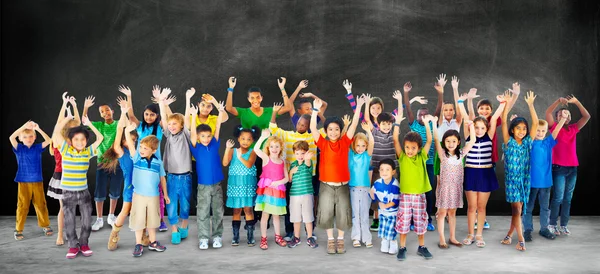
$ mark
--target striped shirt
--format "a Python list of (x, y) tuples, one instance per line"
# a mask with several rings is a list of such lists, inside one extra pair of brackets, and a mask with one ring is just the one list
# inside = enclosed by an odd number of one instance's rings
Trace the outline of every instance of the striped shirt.
[(314, 192), (312, 184), (313, 163), (311, 161), (311, 166), (307, 166), (306, 164), (299, 164), (297, 160), (292, 162), (290, 166), (290, 170), (295, 167), (298, 167), (298, 169), (291, 179), (292, 183), (290, 189), (290, 196), (297, 196), (311, 194), (311, 196)]
[(64, 141), (60, 149), (60, 153), (62, 157), (62, 170), (61, 188), (65, 190), (74, 191), (78, 191), (87, 189), (87, 174), (89, 167), (89, 160), (96, 155), (97, 151), (95, 152), (90, 145), (82, 151), (78, 151), (72, 146), (68, 144)]
[[(311, 160), (314, 166), (317, 160), (317, 147), (314, 141), (312, 134), (308, 132), (302, 133), (303, 134), (293, 131), (286, 131), (280, 128), (274, 123), (270, 123), (269, 126), (272, 135), (280, 137), (285, 143), (285, 148), (283, 152), (284, 159), (289, 163), (295, 162), (295, 157), (293, 149), (293, 144), (298, 141), (306, 141), (309, 146), (309, 150), (314, 154)], [(316, 173), (315, 169), (312, 169), (312, 175), (314, 176)]]
[[(426, 130), (427, 130), (425, 126), (420, 124), (419, 122), (415, 120), (410, 126), (411, 131), (417, 132), (421, 136), (423, 147), (427, 141)], [(429, 157), (426, 162), (426, 164), (431, 165), (433, 164), (434, 155), (435, 151), (435, 145), (431, 145), (429, 150), (428, 153), (428, 157)], [(429, 128), (431, 128), (431, 124), (430, 123)]]
[(378, 128), (373, 128), (372, 132), (374, 139), (374, 145), (372, 157), (371, 165), (374, 169), (378, 169), (380, 160), (389, 159), (393, 159), (396, 166), (394, 169), (396, 169), (398, 164), (396, 156), (395, 151), (393, 140), (393, 134), (391, 130), (388, 134), (381, 132)]
[(390, 202), (394, 202), (394, 205), (385, 209), (379, 208), (379, 214), (386, 216), (395, 216), (398, 210), (399, 206), (399, 200), (400, 190), (398, 180), (392, 176), (391, 182), (385, 184), (383, 177), (375, 181), (373, 186), (374, 190), (374, 196), (376, 201), (386, 204)]
[(150, 159), (141, 157), (138, 151), (135, 155), (131, 156), (133, 163), (133, 176), (132, 183), (134, 187), (134, 193), (144, 196), (153, 197), (159, 196), (159, 188), (161, 177), (166, 175), (162, 161), (153, 154)]
[[(118, 124), (118, 120), (114, 120), (112, 124), (108, 124), (104, 121), (100, 121), (92, 122), (92, 125), (97, 128), (97, 130), (104, 136), (102, 143), (97, 147), (98, 163), (104, 162), (103, 155), (113, 144), (116, 137), (117, 126)], [(143, 138), (139, 138), (140, 140)]]
[[(466, 156), (466, 166), (477, 167), (491, 167), (492, 163), (492, 141), (487, 133), (482, 137), (476, 137), (476, 141), (472, 148)], [(465, 140), (469, 143), (470, 137)]]

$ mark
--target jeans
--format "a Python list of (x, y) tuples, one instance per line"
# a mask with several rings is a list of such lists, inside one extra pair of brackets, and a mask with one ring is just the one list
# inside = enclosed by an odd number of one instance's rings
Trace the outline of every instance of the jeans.
[[(78, 191), (73, 191), (63, 190), (62, 209), (64, 213), (64, 229), (66, 233), (68, 244), (70, 248), (75, 248), (79, 245), (87, 245), (91, 230), (91, 219), (92, 209), (91, 196), (88, 189)], [(81, 229), (79, 237), (77, 237), (76, 228), (76, 209), (78, 205), (81, 218)]]
[(350, 187), (350, 195), (352, 211), (352, 225), (351, 236), (352, 240), (356, 240), (361, 241), (365, 243), (372, 243), (372, 235), (369, 229), (370, 228), (369, 219), (369, 210), (371, 206), (372, 201), (369, 195), (370, 187)]
[[(191, 191), (192, 187), (191, 182), (191, 173), (178, 175), (176, 174), (167, 174), (167, 186), (168, 196), (170, 200), (170, 204), (166, 205), (169, 223), (172, 225), (176, 225), (178, 222), (180, 217), (186, 221), (189, 217), (190, 207)], [(178, 212), (178, 204), (179, 206), (179, 215)]]
[(430, 217), (435, 215), (434, 209), (435, 207), (435, 196), (437, 184), (437, 177), (434, 173), (434, 165), (432, 164), (426, 164), (427, 172), (430, 184), (432, 188), (432, 190), (430, 191), (425, 193), (426, 195), (426, 210), (429, 217), (428, 218), (428, 223), (432, 223), (432, 217)]
[[(208, 239), (211, 234), (211, 220), (212, 222), (212, 237), (222, 237), (223, 231), (223, 218), (224, 214), (223, 201), (223, 191), (220, 183), (210, 185), (204, 185), (198, 184), (197, 189), (197, 200), (198, 198), (197, 211), (198, 237), (200, 239)], [(212, 219), (210, 215), (211, 208), (212, 209)]]
[(552, 196), (550, 207), (550, 225), (557, 225), (557, 222), (560, 210), (560, 226), (567, 226), (570, 216), (570, 212), (571, 202), (576, 183), (577, 175), (577, 167), (570, 167), (555, 165), (552, 166), (553, 186)]
[(103, 169), (98, 167), (96, 173), (96, 184), (94, 194), (94, 199), (97, 203), (105, 200), (107, 195), (106, 191), (107, 189), (107, 184), (109, 188), (109, 195), (110, 199), (120, 199), (122, 189), (121, 184), (124, 180), (122, 169), (118, 166), (114, 173), (110, 173)]
[(539, 196), (540, 212), (540, 231), (547, 229), (548, 225), (548, 221), (550, 214), (549, 204), (550, 200), (550, 196), (551, 188), (549, 187), (547, 188), (531, 188), (528, 202), (526, 207), (526, 211), (522, 219), (524, 231), (529, 232), (533, 232), (533, 226), (532, 213), (535, 206), (535, 202), (537, 197)]

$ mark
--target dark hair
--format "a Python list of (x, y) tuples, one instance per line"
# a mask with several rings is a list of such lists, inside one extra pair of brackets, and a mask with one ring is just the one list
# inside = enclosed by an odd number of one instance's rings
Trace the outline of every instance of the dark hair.
[(103, 106), (108, 106), (112, 111), (113, 109), (113, 108), (111, 104), (109, 103), (102, 103), (98, 105), (99, 108)]
[(205, 124), (201, 124), (196, 127), (196, 131), (198, 134), (202, 132), (211, 132), (212, 134), (212, 129), (209, 125)]
[[(383, 113), (384, 108), (384, 104), (382, 99), (379, 97), (373, 97), (370, 102), (369, 104), (370, 104), (369, 108), (373, 105), (378, 104), (381, 106), (382, 112)], [(370, 114), (370, 108), (368, 112), (369, 114), (370, 120), (374, 122), (375, 120), (374, 116)], [(377, 120), (378, 122), (379, 120), (379, 115)]]
[(394, 122), (394, 117), (390, 114), (386, 112), (382, 112), (378, 117), (378, 122), (379, 124), (383, 122), (395, 123)]
[(233, 135), (236, 139), (240, 137), (243, 132), (245, 132), (250, 133), (253, 139), (253, 140), (257, 140), (260, 136), (261, 135), (261, 131), (259, 127), (257, 126), (253, 126), (250, 129), (244, 128), (240, 125), (239, 125), (234, 128)]
[(303, 104), (307, 103), (311, 103), (312, 105), (312, 101), (308, 98), (301, 98), (298, 102), (298, 107), (299, 107)]
[[(106, 150), (102, 157), (103, 161), (102, 162), (98, 164), (98, 167), (107, 171), (107, 172), (115, 174), (118, 165), (120, 165), (119, 160), (118, 162), (119, 157), (114, 149), (114, 144), (107, 150)], [(136, 130), (132, 130), (132, 131), (128, 133), (128, 134), (132, 135), (136, 137), (136, 139), (140, 137), (139, 136)], [(121, 141), (121, 146), (123, 146), (123, 144), (126, 140), (126, 136), (122, 136)], [(124, 132), (124, 134), (127, 134), (127, 132)], [(123, 150), (127, 149), (123, 147)]]
[(250, 93), (257, 92), (262, 94), (262, 90), (259, 87), (253, 86), (248, 89), (248, 94)]
[(378, 168), (385, 164), (391, 166), (392, 168), (392, 170), (396, 170), (396, 165), (394, 161), (394, 160), (387, 158), (382, 160), (379, 163)]
[(459, 158), (460, 160), (460, 149), (457, 148), (459, 148), (461, 143), (461, 139), (458, 131), (454, 130), (455, 129), (450, 129), (445, 132), (442, 138), (441, 145), (441, 146), (443, 149), (447, 158), (451, 157), (450, 156), (449, 150), (446, 148), (445, 143), (446, 138), (453, 136), (457, 138), (458, 140), (458, 145), (455, 153), (458, 160)]
[(303, 140), (299, 141), (297, 141), (293, 144), (293, 148), (292, 146), (294, 152), (298, 150), (307, 151), (309, 151), (309, 146), (307, 142)]
[(417, 143), (419, 149), (420, 148), (421, 148), (423, 144), (423, 141), (419, 133), (411, 131), (412, 132), (408, 132), (404, 137), (404, 142), (408, 141)]
[(479, 121), (483, 122), (486, 128), (486, 131), (489, 130), (489, 123), (487, 119), (483, 116), (478, 116), (473, 120), (473, 124), (474, 124)]
[(150, 104), (145, 106), (144, 113), (147, 109), (154, 113), (158, 115), (155, 121), (151, 124), (146, 123), (145, 119), (142, 119), (142, 130), (143, 130), (148, 127), (152, 126), (153, 127), (151, 135), (157, 135), (157, 131), (161, 121), (160, 112), (159, 108), (157, 104)]
[(82, 134), (85, 136), (86, 140), (89, 140), (89, 136), (90, 134), (86, 126), (75, 126), (77, 127), (69, 128), (67, 136), (69, 137), (67, 138), (72, 140), (72, 138), (77, 134)]
[(479, 101), (478, 100), (477, 107), (478, 108), (483, 105), (487, 105), (491, 108), (489, 109), (493, 109), (493, 107), (490, 100), (487, 99), (483, 99)]
[(329, 124), (333, 123), (337, 124), (340, 128), (340, 131), (343, 130), (344, 126), (344, 124), (342, 120), (338, 117), (336, 116), (332, 116), (327, 118), (326, 119), (324, 123), (324, 127), (325, 131), (326, 131), (329, 125)]
[(556, 119), (557, 115), (563, 111), (564, 110), (568, 110), (568, 108), (566, 107), (561, 107), (557, 109), (554, 114), (554, 118)]
[(517, 117), (510, 122), (509, 129), (509, 133), (510, 137), (514, 138), (514, 134), (513, 132), (514, 128), (520, 124), (525, 124), (527, 131), (526, 130), (528, 136), (529, 132), (529, 127), (528, 123), (526, 119), (522, 117)]

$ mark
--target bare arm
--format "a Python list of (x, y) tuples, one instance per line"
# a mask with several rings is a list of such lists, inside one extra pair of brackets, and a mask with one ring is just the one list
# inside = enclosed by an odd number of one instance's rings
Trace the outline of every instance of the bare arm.
[(553, 126), (555, 122), (553, 114), (554, 110), (557, 108), (560, 103), (566, 103), (566, 99), (561, 97), (561, 98), (558, 99), (552, 104), (548, 107), (545, 113), (545, 118), (548, 123), (548, 127), (552, 127)]
[[(131, 156), (136, 155), (136, 148), (133, 140), (131, 136), (131, 134), (125, 134), (126, 142)], [(129, 124), (125, 129), (125, 131), (130, 132), (136, 129), (137, 125), (134, 123), (129, 123)]]
[(102, 142), (104, 138), (103, 136), (89, 120), (87, 117), (88, 116), (83, 116), (82, 121), (84, 125), (89, 127), (92, 130), (96, 137), (96, 141), (92, 144), (92, 150), (96, 151), (96, 150), (98, 147)]
[(128, 86), (120, 85), (118, 88), (120, 92), (126, 95), (127, 100), (128, 104), (128, 109), (127, 113), (129, 117), (129, 120), (135, 123), (135, 124), (139, 124), (139, 120), (135, 117), (134, 110), (132, 104), (132, 94), (131, 90)]
[(512, 94), (516, 96), (511, 96), (511, 101), (510, 99), (507, 103), (507, 108), (512, 109), (512, 108), (517, 101), (520, 93), (520, 84), (517, 82), (516, 82), (512, 84)]
[[(467, 95), (465, 93), (458, 98), (457, 104), (459, 112), (460, 113), (462, 113), (462, 117), (464, 117), (464, 119), (469, 119), (469, 116), (466, 111), (464, 104), (464, 100), (467, 99)], [(471, 134), (469, 132), (470, 128), (468, 125), (463, 123), (463, 133), (465, 138)]]
[[(434, 143), (435, 149), (437, 152), (440, 155), (445, 153), (440, 143), (439, 137), (438, 136), (438, 132), (437, 123), (433, 123), (432, 129), (433, 133)], [(439, 119), (440, 120), (444, 118)]]
[(225, 110), (222, 104), (215, 101), (213, 103), (218, 110), (218, 115), (216, 124), (215, 128), (216, 127), (214, 134), (214, 138), (217, 140), (219, 140), (221, 126), (223, 119)]
[(294, 103), (300, 91), (308, 86), (308, 80), (302, 80), (299, 84), (295, 91), (292, 94), (289, 99), (290, 103), (291, 107), (292, 106), (289, 112), (290, 117), (294, 117), (293, 116), (295, 113)]
[(372, 123), (369, 111), (370, 107), (370, 102), (372, 98), (370, 94), (366, 94), (365, 97), (365, 108), (364, 112), (363, 119), (367, 124), (369, 127), (369, 132), (373, 127), (374, 129), (373, 123)]
[[(312, 113), (310, 123), (310, 130), (314, 140), (315, 144), (316, 144), (321, 136), (317, 128), (317, 121), (318, 111), (313, 110)], [(321, 100), (318, 99), (313, 102), (313, 107), (318, 108), (323, 105), (322, 104)]]
[(555, 128), (552, 133), (552, 137), (555, 141), (560, 131), (564, 125), (567, 117), (561, 114), (561, 116), (558, 124)]
[(401, 111), (395, 117), (395, 122), (393, 126), (393, 139), (395, 151), (396, 153), (396, 157), (400, 156), (402, 152), (402, 148), (399, 140), (400, 128), (400, 124), (403, 119), (404, 119)]
[(428, 121), (424, 121), (423, 120), (426, 131), (426, 137), (427, 139), (425, 144), (422, 149), (427, 152), (431, 149), (430, 148), (432, 141), (432, 134), (431, 130), (429, 126), (429, 122), (437, 123), (437, 117), (428, 117), (430, 118), (426, 120)]
[(82, 116), (88, 116), (88, 111), (89, 107), (93, 106), (95, 102), (95, 97), (93, 96), (87, 96), (84, 102), (84, 106)]
[[(457, 110), (456, 115), (456, 121), (460, 128), (461, 122), (462, 124), (463, 119), (463, 115), (462, 111), (458, 111), (459, 107), (458, 103), (459, 97), (458, 87), (459, 85), (459, 79), (455, 76), (453, 76), (451, 84), (453, 88), (453, 98), (455, 106), (455, 110)], [(444, 119), (439, 119), (439, 126), (443, 120)], [(466, 116), (464, 116), (464, 117), (468, 117)]]
[(237, 117), (238, 115), (237, 109), (233, 106), (233, 91), (236, 84), (237, 79), (233, 76), (229, 78), (229, 85), (228, 92), (226, 100), (226, 111)]
[(256, 155), (253, 150), (250, 155), (248, 160), (246, 160), (242, 157), (241, 156), (241, 151), (240, 153), (240, 157), (237, 158), (242, 162), (242, 164), (248, 168), (251, 168), (254, 164), (256, 159)]
[(160, 182), (164, 196), (165, 202), (166, 204), (170, 204), (170, 199), (168, 195), (168, 192), (166, 180), (165, 176), (161, 176), (160, 178)]
[[(184, 126), (189, 130), (191, 130), (193, 124), (195, 127), (195, 121), (191, 121), (190, 116), (191, 115), (190, 111), (191, 99), (195, 93), (195, 88), (192, 87), (186, 91), (185, 109), (185, 113)], [(161, 115), (162, 117), (162, 112)]]
[[(535, 137), (537, 133), (537, 129), (539, 125), (539, 120), (537, 114), (535, 110), (534, 103), (536, 96), (533, 91), (529, 91), (526, 96), (525, 99), (528, 105), (531, 117), (531, 127), (529, 130), (530, 135), (531, 139), (535, 139)], [(513, 96), (516, 97), (517, 95)]]
[(360, 111), (363, 105), (365, 104), (366, 98), (365, 96), (361, 96), (357, 101), (357, 107), (354, 113), (352, 121), (346, 132), (346, 136), (350, 139), (352, 139), (354, 135), (357, 126), (359, 122), (360, 116)]
[(374, 145), (374, 137), (370, 128), (367, 124), (363, 123), (363, 130), (365, 130), (367, 134), (369, 142), (368, 143), (367, 152), (369, 156), (371, 156), (373, 155)]
[[(472, 148), (474, 145), (476, 141), (476, 133), (475, 135), (474, 125), (472, 121), (468, 121), (468, 125), (467, 125), (470, 129), (470, 135), (469, 142), (467, 142), (463, 149), (463, 153), (466, 155)], [(464, 122), (467, 123), (467, 121)]]
[[(502, 120), (505, 122), (503, 122), (501, 127), (502, 129), (503, 141), (505, 145), (509, 142), (510, 138), (509, 132), (508, 129), (508, 124), (507, 120), (508, 112), (510, 111), (510, 107), (505, 107), (502, 113)], [(502, 104), (505, 105), (507, 104)]]
[[(507, 101), (509, 98), (508, 96), (504, 96), (500, 95), (496, 98), (499, 99), (500, 104), (491, 119), (490, 123), (490, 127), (488, 130), (488, 134), (489, 138), (493, 140), (493, 138), (495, 138), (497, 126), (497, 121), (506, 106)], [(503, 122), (506, 123), (506, 121)]]
[(51, 144), (52, 139), (40, 128), (39, 127), (37, 123), (36, 122), (33, 129), (37, 131), (44, 139), (44, 141), (42, 144), (42, 148), (46, 148), (47, 146)]
[(267, 163), (269, 156), (264, 152), (260, 149), (262, 143), (269, 137), (270, 133), (268, 129), (263, 129), (260, 137), (257, 141), (253, 149), (253, 150), (257, 156), (261, 158), (263, 161), (263, 165), (267, 164)]
[[(21, 132), (27, 128), (32, 128), (33, 126), (29, 121), (27, 122), (10, 135), (9, 139), (14, 149), (17, 149), (18, 145), (17, 137), (18, 137)], [(66, 122), (65, 123), (66, 125)]]
[(293, 110), (293, 106), (291, 105), (285, 89), (286, 78), (284, 77), (279, 77), (281, 78), (281, 82), (279, 78), (278, 80), (279, 88), (280, 88), (282, 95), (284, 106), (276, 113), (279, 115), (281, 115), (292, 110)]
[[(190, 123), (195, 123), (198, 113), (198, 108), (194, 105), (190, 105), (190, 110), (192, 114), (190, 118)], [(191, 131), (190, 129), (190, 139), (191, 145), (195, 148), (197, 144), (197, 132), (193, 127)]]
[(234, 150), (233, 147), (235, 143), (233, 139), (229, 139), (226, 143), (226, 149), (223, 156), (222, 163), (223, 166), (228, 166), (230, 163), (232, 159)]
[(479, 97), (479, 95), (477, 95), (477, 89), (475, 88), (471, 88), (469, 91), (467, 96), (468, 100), (468, 107), (469, 115), (468, 113), (469, 120), (474, 120), (476, 113), (474, 109), (474, 105), (473, 101), (474, 99)]
[(404, 86), (404, 105), (406, 106), (407, 110), (408, 121), (409, 125), (413, 123), (414, 119), (414, 115), (412, 112), (412, 111), (409, 100), (409, 92), (411, 91), (412, 87), (411, 83), (410, 82), (406, 82)]
[[(440, 115), (443, 104), (443, 89), (446, 83), (447, 83), (446, 76), (445, 74), (440, 74), (434, 87), (436, 90), (438, 94), (438, 99), (436, 108), (434, 114), (434, 116), (439, 117)], [(438, 119), (438, 120), (442, 120), (443, 118), (442, 119)]]
[(118, 154), (118, 158), (121, 158), (124, 153), (123, 149), (121, 145), (121, 142), (123, 135), (126, 118), (125, 112), (122, 112), (119, 121), (117, 125), (117, 130), (113, 146), (114, 151)]
[(590, 120), (591, 116), (587, 110), (581, 103), (577, 98), (572, 95), (571, 95), (568, 100), (569, 103), (571, 103), (575, 104), (578, 108), (582, 116), (577, 122), (577, 125), (580, 130), (586, 125), (589, 120)]

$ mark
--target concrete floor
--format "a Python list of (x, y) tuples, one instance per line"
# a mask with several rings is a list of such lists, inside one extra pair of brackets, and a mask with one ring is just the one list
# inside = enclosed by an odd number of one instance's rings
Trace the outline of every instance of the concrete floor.
[[(600, 217), (572, 217), (569, 227), (573, 236), (562, 236), (553, 241), (547, 240), (535, 233), (533, 242), (527, 244), (527, 252), (517, 252), (514, 245), (504, 246), (499, 243), (506, 233), (510, 220), (508, 216), (493, 216), (488, 218), (493, 228), (485, 231), (484, 236), (488, 246), (479, 249), (473, 245), (461, 248), (453, 247), (447, 250), (441, 250), (437, 247), (438, 239), (437, 231), (426, 233), (426, 244), (434, 258), (428, 261), (416, 255), (417, 241), (415, 234), (409, 234), (407, 260), (399, 263), (394, 256), (380, 253), (378, 240), (374, 242), (375, 246), (371, 249), (351, 247), (351, 241), (346, 237), (347, 253), (342, 255), (327, 255), (325, 249), (327, 239), (323, 230), (317, 230), (319, 248), (311, 249), (305, 243), (293, 249), (278, 247), (273, 240), (273, 231), (269, 231), (269, 250), (263, 251), (257, 246), (248, 248), (245, 244), (246, 238), (242, 229), (241, 245), (237, 247), (230, 246), (231, 234), (231, 217), (225, 217), (224, 248), (199, 251), (196, 235), (195, 217), (191, 218), (190, 237), (177, 246), (170, 244), (170, 232), (159, 233), (159, 240), (169, 249), (162, 253), (146, 251), (140, 259), (131, 256), (134, 243), (134, 233), (127, 231), (122, 232), (119, 250), (111, 252), (106, 249), (110, 227), (106, 226), (98, 232), (92, 232), (89, 243), (95, 255), (88, 258), (80, 256), (72, 260), (64, 258), (68, 247), (55, 245), (55, 236), (45, 237), (37, 226), (36, 217), (29, 217), (24, 233), (25, 240), (18, 242), (13, 239), (14, 217), (0, 217), (0, 236), (2, 247), (0, 251), (0, 273), (50, 273), (93, 272), (104, 273), (159, 272), (188, 273), (192, 272), (229, 273), (239, 272), (250, 273), (367, 273), (371, 272), (386, 273), (396, 273), (401, 271), (405, 273), (503, 272), (520, 273), (600, 273)], [(466, 216), (459, 216), (457, 238), (462, 241), (466, 234)], [(56, 218), (51, 218), (52, 224), (56, 230)], [(255, 236), (258, 242), (260, 238), (258, 230)]]

